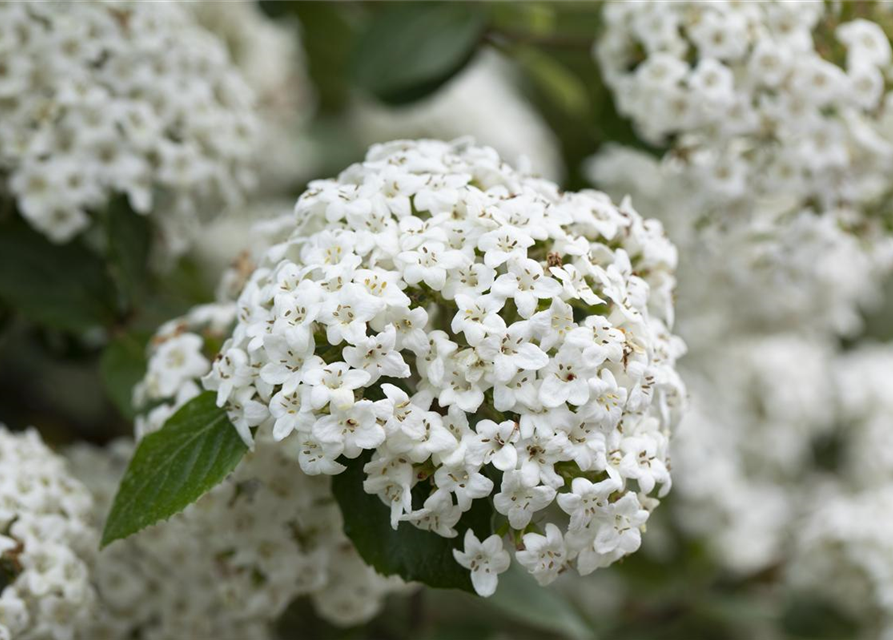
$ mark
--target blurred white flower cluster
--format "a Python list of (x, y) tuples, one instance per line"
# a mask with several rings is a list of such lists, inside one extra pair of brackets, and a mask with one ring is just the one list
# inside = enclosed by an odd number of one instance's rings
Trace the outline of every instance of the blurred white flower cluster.
[(609, 145), (589, 164), (593, 182), (613, 194), (631, 194), (640, 211), (662, 217), (681, 252), (678, 329), (692, 350), (682, 369), (692, 395), (691, 406), (674, 443), (678, 525), (691, 536), (704, 541), (718, 562), (741, 577), (772, 568), (798, 588), (824, 591), (887, 637), (893, 637), (893, 575), (890, 510), (893, 452), (891, 388), (893, 357), (888, 349), (872, 344), (846, 351), (839, 338), (858, 336), (864, 308), (874, 302), (891, 267), (889, 198), (893, 191), (893, 93), (889, 93), (893, 15), (887, 3), (679, 2), (608, 3), (604, 9), (606, 27), (594, 50), (618, 108), (646, 141), (664, 150), (657, 155)]
[(45, 446), (35, 430), (13, 433), (0, 424), (0, 639), (7, 640), (11, 638), (69, 640), (74, 630), (89, 622), (96, 599), (90, 579), (90, 569), (98, 544), (97, 532), (92, 526), (93, 501), (88, 490), (71, 475), (64, 460)]
[(201, 26), (211, 32), (225, 44), (233, 63), (255, 96), (255, 110), (258, 122), (257, 147), (263, 150), (253, 158), (253, 168), (258, 182), (256, 192), (266, 198), (283, 192), (309, 177), (315, 167), (319, 153), (307, 139), (307, 124), (315, 110), (315, 93), (307, 72), (299, 25), (296, 21), (273, 21), (264, 15), (258, 3), (251, 0), (231, 0), (227, 2), (202, 1), (186, 3)]
[[(618, 208), (601, 192), (561, 194), (555, 184), (514, 171), (492, 150), (466, 142), (401, 141), (372, 147), (364, 162), (349, 167), (336, 180), (314, 181), (297, 202), (294, 235), (269, 250), (238, 298), (238, 324), (205, 379), (247, 443), (271, 437), (298, 452), (299, 467), (308, 475), (341, 473), (345, 467), (337, 460), (372, 451), (363, 488), (390, 506), (392, 526), (404, 521), (450, 538), (473, 501), (491, 496), (510, 529), (525, 534), (517, 559), (545, 585), (571, 565), (586, 574), (637, 549), (648, 513), (670, 486), (666, 445), (685, 393), (673, 365), (685, 347), (670, 332), (676, 253), (657, 222), (643, 220), (626, 202)], [(469, 533), (457, 560), (469, 569), (478, 593), (490, 595), (509, 561), (499, 534), (482, 542)], [(413, 504), (422, 484), (424, 504)]]
[[(604, 10), (605, 30), (595, 50), (607, 84), (612, 88), (619, 111), (630, 117), (643, 138), (657, 145), (668, 144), (702, 179), (704, 199), (755, 198), (784, 191), (801, 202), (813, 200), (824, 208), (864, 202), (890, 190), (888, 175), (893, 161), (890, 101), (886, 94), (885, 77), (892, 71), (890, 42), (879, 24), (861, 18), (847, 19), (847, 6), (826, 9), (825, 2), (609, 3)], [(889, 20), (886, 7), (875, 8), (876, 17)]]
[(797, 554), (790, 564), (790, 580), (794, 586), (810, 591), (816, 591), (845, 607), (846, 611), (864, 623), (866, 636), (888, 640), (893, 637), (893, 515), (893, 485), (887, 483), (853, 495), (830, 488), (816, 500), (817, 509), (803, 525), (803, 531), (798, 540)]
[(834, 368), (834, 380), (838, 391), (838, 420), (841, 425), (839, 436), (844, 443), (836, 461), (835, 476), (822, 478), (810, 497), (809, 508), (797, 524), (801, 533), (797, 538), (795, 559), (788, 568), (788, 577), (793, 585), (806, 590), (818, 591), (842, 604), (857, 618), (872, 621), (872, 630), (885, 639), (893, 638), (893, 472), (893, 429), (890, 424), (893, 413), (893, 396), (890, 392), (890, 382), (893, 378), (893, 347), (869, 343), (840, 356)]
[(837, 390), (829, 373), (834, 365), (834, 346), (828, 341), (783, 333), (737, 339), (723, 351), (684, 371), (692, 397), (690, 410), (679, 427), (674, 445), (676, 488), (682, 500), (678, 505), (679, 524), (687, 533), (705, 539), (712, 552), (728, 567), (738, 573), (752, 573), (778, 563), (786, 553), (791, 524), (811, 489), (816, 464), (814, 444), (832, 435), (835, 424), (835, 398)]
[(55, 242), (66, 242), (89, 226), (93, 215), (104, 208), (115, 193), (125, 194), (133, 210), (157, 217), (165, 251), (175, 254), (184, 251), (200, 214), (240, 200), (244, 191), (255, 183), (251, 163), (257, 151), (258, 124), (253, 107), (254, 94), (234, 68), (221, 41), (197, 25), (191, 14), (180, 6), (117, 2), (81, 2), (64, 4), (6, 3), (0, 6), (0, 166), (5, 187), (28, 222)]

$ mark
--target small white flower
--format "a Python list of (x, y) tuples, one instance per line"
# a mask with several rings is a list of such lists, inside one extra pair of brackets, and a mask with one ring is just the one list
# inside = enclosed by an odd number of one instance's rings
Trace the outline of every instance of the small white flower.
[(510, 526), (518, 531), (523, 530), (529, 523), (534, 513), (547, 507), (555, 499), (556, 491), (553, 487), (541, 485), (531, 485), (526, 482), (523, 475), (520, 471), (507, 471), (503, 475), (500, 493), (494, 495), (494, 506), (498, 512), (508, 517)]
[(327, 341), (332, 345), (337, 345), (344, 341), (354, 345), (366, 337), (366, 323), (376, 316), (384, 307), (380, 300), (372, 296), (363, 294), (360, 290), (353, 286), (345, 286), (340, 295), (327, 297), (320, 310), (320, 318), (326, 329)]
[(321, 417), (313, 424), (312, 429), (314, 435), (321, 443), (326, 444), (338, 445), (344, 455), (349, 458), (356, 458), (364, 449), (374, 449), (385, 441), (385, 431), (376, 421), (371, 401), (362, 400), (345, 409), (337, 409), (327, 416)]
[(539, 392), (539, 400), (547, 407), (556, 407), (564, 403), (568, 403), (578, 406), (583, 405), (590, 399), (590, 390), (587, 376), (590, 371), (579, 350), (566, 346), (561, 349), (558, 353), (539, 374), (542, 382)]
[(391, 510), (390, 518), (391, 526), (396, 530), (402, 517), (412, 512), (412, 499), (411, 490), (413, 482), (413, 469), (411, 463), (399, 456), (393, 456), (388, 452), (383, 453), (379, 450), (378, 454), (368, 463), (363, 467), (367, 477), (363, 485), (365, 493), (379, 496)]
[(530, 341), (530, 329), (527, 322), (517, 322), (509, 326), (504, 335), (493, 334), (485, 338), (477, 347), (477, 351), (481, 358), (493, 364), (494, 381), (503, 383), (509, 380), (517, 374), (519, 370), (528, 371), (536, 371), (546, 366), (549, 362), (549, 357), (540, 347)]
[(657, 482), (665, 486), (660, 495), (665, 494), (669, 489), (670, 476), (666, 466), (659, 456), (659, 445), (654, 435), (647, 433), (641, 433), (625, 438), (621, 445), (621, 450), (624, 454), (618, 469), (623, 477), (637, 481), (641, 490), (646, 494), (651, 492)]
[(212, 369), (202, 380), (207, 389), (217, 391), (217, 406), (223, 406), (230, 397), (235, 389), (243, 387), (249, 383), (254, 376), (249, 364), (248, 356), (243, 350), (236, 348), (229, 348), (220, 355), (212, 365)]
[(369, 372), (351, 368), (347, 363), (337, 362), (321, 367), (312, 369), (304, 375), (304, 389), (309, 397), (309, 405), (314, 409), (320, 409), (328, 404), (338, 410), (348, 408), (354, 404), (355, 398), (355, 390), (360, 388), (370, 380)]
[(531, 328), (540, 338), (540, 345), (543, 350), (548, 352), (556, 345), (562, 344), (569, 333), (577, 326), (574, 321), (572, 307), (558, 298), (554, 298), (549, 309), (536, 313), (531, 319)]
[(292, 346), (289, 340), (283, 335), (272, 334), (265, 337), (263, 343), (265, 350), (269, 357), (269, 361), (260, 369), (259, 376), (263, 381), (273, 386), (282, 385), (282, 390), (288, 393), (294, 392), (303, 381), (308, 372), (322, 368), (325, 364), (322, 359), (314, 355), (312, 350), (300, 350)]
[(517, 463), (517, 452), (514, 445), (518, 440), (520, 436), (517, 423), (510, 420), (497, 424), (491, 420), (482, 420), (475, 425), (477, 436), (469, 441), (468, 447), (469, 459), (473, 464), (482, 465), (491, 463), (498, 469), (504, 471), (514, 469)]
[(386, 397), (374, 403), (374, 411), (377, 418), (384, 422), (384, 428), (389, 436), (401, 432), (410, 437), (419, 437), (423, 430), (422, 424), (424, 411), (421, 407), (414, 405), (408, 395), (402, 390), (392, 384), (382, 384), (381, 388)]
[(439, 291), (444, 288), (448, 270), (458, 268), (467, 263), (468, 259), (466, 255), (459, 251), (446, 249), (442, 243), (434, 242), (425, 242), (415, 250), (399, 253), (396, 258), (399, 264), (403, 265), (403, 278), (408, 285), (415, 285), (422, 281), (434, 290)]
[(298, 452), (298, 460), (302, 471), (310, 476), (319, 474), (334, 475), (342, 472), (347, 468), (335, 461), (341, 453), (341, 447), (336, 443), (321, 443), (309, 429), (306, 433), (299, 431), (297, 435), (299, 447)]
[(475, 299), (460, 293), (455, 300), (458, 310), (451, 322), (451, 328), (454, 333), (463, 333), (470, 346), (476, 346), (482, 342), (486, 335), (494, 333), (500, 335), (506, 330), (506, 323), (498, 313), (503, 306), (503, 301), (492, 295), (481, 296)]
[[(316, 292), (312, 294), (305, 290), (310, 287), (299, 286), (295, 293), (279, 294), (274, 298), (272, 331), (283, 336), (293, 348), (303, 351), (313, 346), (312, 324), (318, 315), (319, 309)], [(303, 280), (302, 285), (307, 282)]]
[(479, 472), (479, 466), (469, 463), (457, 465), (443, 465), (435, 472), (434, 481), (438, 488), (455, 494), (457, 503), (464, 511), (468, 509), (474, 499), (484, 498), (492, 492), (494, 482)]
[(226, 408), (233, 425), (245, 443), (250, 445), (252, 441), (251, 428), (261, 425), (270, 415), (270, 407), (255, 397), (255, 391), (248, 386), (237, 390), (232, 394), (226, 404)]
[(153, 379), (159, 395), (166, 396), (174, 395), (177, 391), (179, 386), (186, 380), (203, 376), (209, 371), (210, 364), (202, 353), (203, 342), (196, 334), (184, 333), (164, 341), (154, 353), (148, 364), (148, 373)]
[(364, 371), (370, 376), (361, 384), (366, 385), (375, 383), (382, 376), (388, 377), (405, 378), (410, 376), (410, 370), (399, 351), (395, 350), (396, 342), (396, 331), (393, 325), (388, 325), (383, 330), (373, 337), (368, 337), (357, 341), (356, 346), (345, 347), (342, 353), (346, 362), (356, 369)]
[(546, 536), (534, 533), (525, 534), (522, 539), (525, 549), (516, 553), (517, 561), (528, 570), (542, 587), (553, 582), (566, 567), (568, 552), (561, 532), (555, 524), (547, 523), (545, 527)]
[(273, 431), (273, 435), (276, 440), (281, 440), (287, 437), (293, 430), (306, 431), (312, 427), (314, 420), (309, 408), (302, 408), (301, 395), (298, 390), (289, 391), (284, 388), (271, 398), (269, 406), (270, 413), (275, 420)]
[(476, 592), (483, 597), (488, 597), (495, 593), (498, 583), (498, 574), (502, 573), (510, 567), (510, 555), (504, 550), (502, 540), (495, 534), (488, 537), (482, 544), (470, 528), (465, 534), (463, 551), (453, 550), (453, 555), (458, 563), (471, 571), (471, 580)]
[(472, 264), (458, 267), (449, 271), (446, 283), (441, 292), (445, 299), (452, 300), (458, 295), (464, 295), (474, 298), (490, 288), (495, 278), (495, 270), (485, 264), (476, 262)]
[(506, 227), (483, 234), (477, 244), (477, 248), (484, 253), (484, 263), (491, 268), (495, 268), (505, 263), (511, 259), (522, 259), (527, 257), (527, 249), (535, 243), (533, 238), (512, 227)]
[(540, 299), (550, 299), (560, 294), (562, 290), (561, 284), (545, 274), (543, 268), (538, 262), (528, 259), (516, 259), (508, 262), (508, 273), (499, 276), (492, 285), (493, 294), (504, 299), (509, 298), (513, 299), (521, 317), (526, 319), (532, 316)]
[(439, 489), (426, 499), (422, 509), (415, 511), (404, 517), (405, 520), (412, 523), (420, 529), (432, 531), (443, 537), (450, 538), (456, 537), (457, 533), (455, 527), (462, 515), (462, 510), (458, 505), (454, 505), (450, 493)]
[(558, 502), (561, 509), (571, 516), (570, 529), (577, 530), (585, 528), (600, 514), (605, 513), (610, 495), (622, 489), (619, 481), (610, 477), (595, 484), (585, 478), (575, 478), (572, 482), (572, 489), (570, 493), (563, 493), (558, 496)]

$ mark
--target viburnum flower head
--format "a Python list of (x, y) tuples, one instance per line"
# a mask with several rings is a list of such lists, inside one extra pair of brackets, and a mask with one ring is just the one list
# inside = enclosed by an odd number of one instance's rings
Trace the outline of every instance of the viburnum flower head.
[(55, 242), (67, 242), (90, 225), (91, 215), (105, 208), (114, 194), (124, 194), (135, 212), (157, 216), (167, 253), (182, 253), (201, 213), (237, 202), (254, 181), (250, 168), (257, 149), (257, 122), (254, 113), (254, 95), (233, 66), (222, 42), (199, 26), (190, 11), (175, 5), (93, 0), (73, 3), (0, 3), (0, 189), (14, 196), (18, 209), (31, 225)]
[[(455, 557), (472, 572), (474, 585), (483, 596), (494, 592), (497, 574), (509, 566), (502, 535), (514, 530), (524, 553), (519, 559), (544, 585), (572, 566), (586, 573), (637, 549), (646, 517), (669, 487), (667, 440), (685, 395), (674, 364), (685, 347), (670, 332), (676, 251), (657, 222), (640, 218), (627, 201), (617, 206), (599, 192), (562, 193), (554, 183), (513, 170), (491, 150), (466, 141), (396, 141), (370, 148), (365, 161), (349, 167), (335, 180), (314, 181), (296, 203), (294, 234), (269, 250), (239, 296), (237, 325), (204, 379), (249, 445), (260, 433), (298, 444), (298, 462), (306, 474), (336, 474), (362, 455), (366, 490), (389, 507), (393, 527), (404, 521), (446, 537), (465, 536), (466, 548)], [(505, 525), (482, 543), (462, 525), (461, 516), (480, 500), (491, 502)]]

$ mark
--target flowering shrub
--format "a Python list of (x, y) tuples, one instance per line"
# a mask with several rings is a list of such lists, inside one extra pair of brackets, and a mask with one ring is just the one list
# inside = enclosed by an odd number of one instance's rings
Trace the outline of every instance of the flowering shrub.
[[(389, 638), (477, 637), (646, 638), (830, 637), (893, 640), (893, 565), (890, 561), (892, 433), (890, 313), (881, 306), (893, 265), (893, 130), (890, 119), (893, 10), (877, 2), (397, 3), (198, 2), (186, 6), (88, 0), (77, 4), (0, 4), (0, 407), (0, 504), (0, 640), (142, 640), (324, 637)], [(35, 422), (63, 457), (53, 454), (33, 431), (13, 431)], [(333, 179), (308, 181), (354, 163)]]
[[(482, 542), (460, 522), (475, 501), (493, 496), (494, 507), (525, 551), (516, 558), (545, 585), (570, 565), (586, 574), (639, 548), (641, 528), (657, 502), (649, 493), (668, 491), (667, 438), (684, 393), (673, 366), (682, 346), (670, 333), (675, 252), (654, 221), (643, 221), (627, 203), (618, 208), (600, 193), (561, 194), (552, 183), (514, 172), (492, 150), (461, 142), (419, 141), (377, 146), (336, 180), (313, 182), (296, 204), (297, 229), (289, 240), (270, 249), (238, 298), (238, 324), (204, 380), (247, 443), (269, 436), (294, 448), (303, 473), (335, 475), (367, 450), (364, 489), (390, 507), (392, 527), (404, 521), (449, 539), (465, 529), (465, 551), (455, 553), (481, 595), (490, 595), (509, 562), (499, 533)], [(563, 511), (564, 534), (554, 524)]]
[(89, 227), (92, 216), (107, 205), (112, 194), (124, 193), (135, 212), (157, 216), (168, 252), (181, 253), (200, 213), (240, 199), (242, 192), (252, 184), (251, 161), (254, 154), (257, 123), (252, 109), (253, 95), (233, 67), (221, 42), (198, 26), (188, 12), (179, 6), (116, 2), (83, 2), (60, 5), (4, 3), (0, 8), (4, 36), (0, 54), (0, 168), (5, 190), (14, 196), (19, 212), (36, 228), (55, 242), (66, 242)]

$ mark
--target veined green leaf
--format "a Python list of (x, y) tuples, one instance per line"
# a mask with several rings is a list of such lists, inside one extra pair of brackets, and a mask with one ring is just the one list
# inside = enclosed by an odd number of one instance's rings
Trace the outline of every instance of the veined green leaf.
[(123, 478), (106, 523), (101, 543), (103, 547), (116, 540), (125, 538), (150, 525), (169, 518), (184, 509), (226, 478), (245, 454), (247, 447), (229, 422), (225, 410), (216, 406), (214, 392), (204, 392), (186, 404), (169, 419), (162, 429), (145, 437), (140, 443)]

